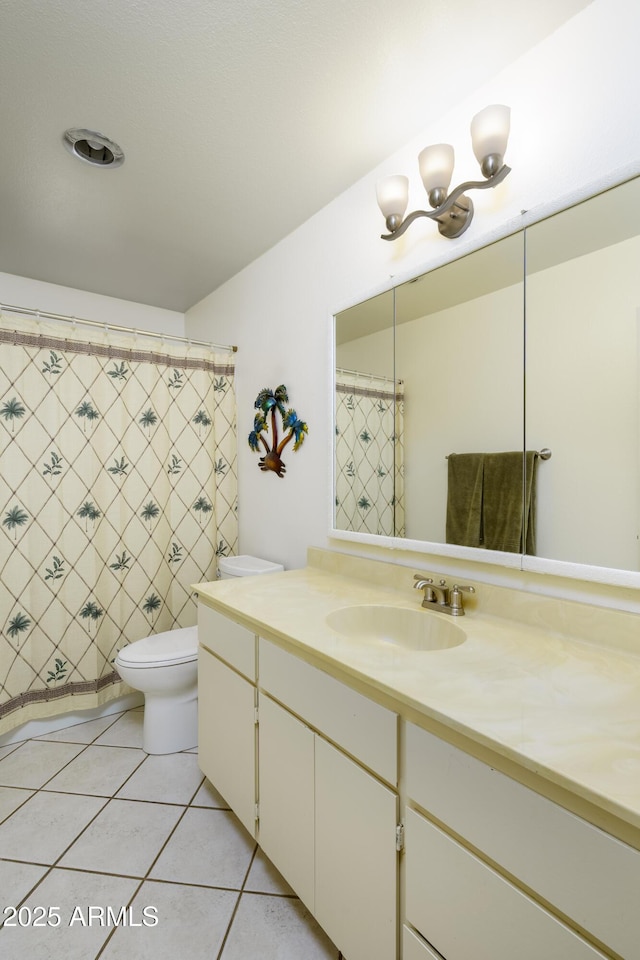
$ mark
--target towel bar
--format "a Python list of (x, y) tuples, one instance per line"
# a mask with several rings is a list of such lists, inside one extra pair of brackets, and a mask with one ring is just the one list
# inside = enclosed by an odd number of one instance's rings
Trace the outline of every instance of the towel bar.
[[(536, 456), (542, 460), (549, 460), (552, 456), (552, 451), (548, 448), (543, 448), (539, 451), (536, 451)], [(455, 454), (450, 454), (444, 458), (448, 460), (451, 455), (457, 455)]]

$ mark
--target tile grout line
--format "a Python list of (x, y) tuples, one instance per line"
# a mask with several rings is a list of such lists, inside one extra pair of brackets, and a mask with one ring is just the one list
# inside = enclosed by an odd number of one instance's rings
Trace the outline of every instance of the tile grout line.
[[(5, 789), (13, 789), (24, 790), (25, 792), (29, 791), (29, 795), (13, 810), (4, 817), (0, 822), (0, 826), (6, 822), (11, 816), (19, 810), (34, 796), (37, 791), (32, 788), (12, 787), (5, 787)], [(4, 858), (0, 857), (0, 859), (6, 859)]]
[[(182, 821), (189, 807), (189, 804), (183, 806), (182, 814), (178, 818), (156, 855), (153, 859), (146, 872), (136, 887), (128, 901), (126, 909), (129, 910), (132, 906), (135, 899), (146, 881), (150, 879), (149, 875), (179, 825)], [(103, 954), (107, 946), (114, 936), (117, 928), (113, 928), (105, 940), (95, 959), (96, 960)], [(201, 782), (192, 796), (193, 799), (200, 788)], [(123, 784), (119, 789), (122, 789)]]
[[(52, 864), (36, 864), (39, 866), (44, 866), (47, 868), (44, 873), (37, 882), (21, 899), (17, 906), (20, 907), (42, 882), (43, 883), (64, 856), (73, 845), (84, 833), (88, 828), (110, 803), (114, 796), (75, 794), (78, 796), (88, 796), (97, 799), (105, 799), (105, 801), (96, 813), (80, 832), (62, 852)], [(95, 745), (95, 741), (107, 731), (105, 730), (99, 734), (90, 742), (84, 745), (84, 749), (80, 750), (74, 757), (65, 764), (38, 788), (23, 788), (26, 789), (33, 789), (31, 796), (22, 804), (16, 809), (21, 809), (31, 799), (41, 792), (46, 793), (51, 793), (56, 791), (47, 791), (44, 787), (71, 763), (85, 752), (89, 746)], [(23, 743), (36, 742), (54, 743), (57, 741), (42, 741), (32, 738)], [(136, 767), (129, 776), (132, 776), (135, 771), (139, 768), (146, 758), (146, 755)], [(114, 724), (110, 724), (106, 729), (110, 729), (124, 714), (114, 719)], [(14, 810), (3, 822), (7, 822), (16, 810)], [(4, 923), (1, 924), (0, 930), (4, 928)], [(122, 789), (123, 783), (118, 789)], [(25, 861), (14, 861), (17, 862), (27, 862)]]
[[(54, 868), (60, 857), (52, 864), (33, 864), (39, 866), (45, 866), (46, 868), (43, 874), (29, 891), (24, 895), (16, 906), (21, 906), (35, 890), (50, 874)], [(11, 816), (24, 806), (27, 802), (41, 792), (50, 792), (43, 789), (49, 781), (54, 777), (73, 761), (68, 761), (68, 763), (63, 765), (57, 772), (38, 788), (19, 788), (22, 789), (30, 789), (33, 791), (30, 796), (6, 818), (1, 822), (4, 823), (9, 820)], [(55, 741), (40, 741), (35, 738), (30, 738), (18, 746), (23, 746), (27, 743), (32, 742), (57, 742)], [(64, 854), (89, 825), (88, 823), (81, 832), (63, 852), (60, 856), (64, 856)], [(90, 822), (92, 822), (106, 806), (108, 802), (108, 798), (106, 803), (102, 805)], [(75, 759), (82, 754), (84, 750), (80, 750), (73, 759)], [(94, 742), (92, 741), (85, 745), (85, 749)], [(102, 731), (94, 740), (101, 736), (104, 731)], [(13, 861), (24, 863), (29, 861)], [(11, 755), (16, 751), (12, 751), (7, 756)], [(111, 723), (107, 729), (113, 725)], [(4, 927), (4, 922), (0, 927)], [(119, 717), (116, 717), (115, 723)]]
[(247, 880), (255, 859), (258, 849), (258, 844), (254, 837), (254, 849), (240, 889), (228, 924), (217, 955), (215, 960), (221, 960), (223, 952), (226, 946), (232, 926), (236, 916)]
[[(80, 796), (104, 801), (93, 817), (50, 865), (28, 861), (0, 857), (0, 861), (22, 863), (45, 868), (45, 872), (22, 898), (17, 906), (24, 904), (39, 886), (56, 870), (90, 874), (137, 881), (126, 908), (130, 910), (146, 881), (169, 886), (183, 886), (203, 890), (218, 890), (237, 894), (231, 915), (217, 955), (217, 960), (221, 960), (244, 893), (254, 896), (266, 896), (278, 899), (298, 899), (294, 893), (276, 893), (272, 891), (246, 890), (246, 884), (260, 847), (253, 837), (254, 847), (240, 888), (219, 886), (174, 880), (154, 879), (150, 877), (151, 872), (182, 822), (188, 810), (207, 810), (231, 813), (230, 808), (194, 804), (195, 799), (207, 779), (204, 773), (186, 803), (136, 798), (117, 797), (120, 792), (135, 774), (139, 772), (150, 755), (145, 755), (113, 794), (97, 794), (75, 793), (71, 791), (47, 789), (48, 784), (91, 746), (124, 746), (119, 744), (97, 744), (97, 740), (113, 727), (124, 714), (120, 714), (108, 727), (86, 744), (78, 744), (73, 741), (49, 741), (33, 738), (16, 745), (16, 750), (32, 741), (55, 743), (72, 743), (83, 748), (39, 787), (15, 787), (29, 792), (29, 796), (1, 822), (4, 823), (38, 793)], [(139, 803), (150, 803), (183, 808), (182, 812), (145, 873), (142, 877), (132, 875), (61, 865), (61, 861), (71, 848), (106, 809), (111, 802), (118, 799)], [(114, 926), (96, 954), (95, 960), (103, 955), (116, 931)], [(138, 747), (124, 747), (130, 749), (141, 749)], [(7, 756), (14, 754), (13, 749)]]

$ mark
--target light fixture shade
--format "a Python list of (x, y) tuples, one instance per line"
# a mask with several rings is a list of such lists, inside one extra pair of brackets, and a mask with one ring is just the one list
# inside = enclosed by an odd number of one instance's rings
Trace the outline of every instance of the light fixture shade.
[(448, 144), (435, 144), (427, 147), (420, 152), (418, 159), (420, 174), (426, 191), (429, 195), (433, 190), (440, 189), (446, 194), (452, 177), (454, 162), (454, 148)]
[(377, 201), (385, 220), (393, 216), (397, 217), (401, 220), (405, 213), (408, 202), (408, 190), (409, 184), (408, 177), (401, 175), (395, 175), (378, 181), (377, 188)]
[(471, 120), (471, 134), (473, 150), (477, 160), (480, 164), (489, 155), (498, 155), (501, 159), (506, 151), (510, 128), (510, 107), (503, 105), (491, 105), (486, 107)]

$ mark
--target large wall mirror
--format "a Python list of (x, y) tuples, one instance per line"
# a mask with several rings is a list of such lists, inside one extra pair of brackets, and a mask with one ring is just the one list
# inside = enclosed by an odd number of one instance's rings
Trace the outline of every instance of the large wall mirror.
[(358, 539), (381, 538), (415, 549), (612, 582), (640, 584), (640, 392), (638, 327), (640, 314), (640, 183), (638, 177), (335, 315), (335, 435), (333, 535)]

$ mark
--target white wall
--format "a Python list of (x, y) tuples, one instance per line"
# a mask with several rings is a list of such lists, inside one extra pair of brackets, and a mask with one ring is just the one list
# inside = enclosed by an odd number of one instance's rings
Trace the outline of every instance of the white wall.
[(0, 303), (65, 315), (106, 323), (131, 327), (139, 330), (183, 336), (185, 327), (184, 314), (173, 311), (105, 296), (54, 284), (0, 272)]
[[(640, 126), (635, 121), (640, 74), (637, 40), (640, 30), (640, 7), (635, 0), (595, 0), (581, 14), (462, 103), (420, 137), (353, 186), (287, 238), (193, 308), (185, 315), (188, 335), (238, 343), (239, 507), (241, 550), (284, 562), (287, 567), (304, 566), (307, 545), (342, 546), (327, 539), (330, 499), (332, 314), (370, 295), (506, 233), (522, 222), (522, 211), (549, 212), (640, 170)], [(444, 241), (429, 221), (419, 221), (399, 240), (389, 244), (378, 239), (385, 226), (375, 203), (375, 182), (381, 175), (413, 171), (410, 209), (425, 205), (418, 183), (416, 155), (424, 144), (449, 140), (455, 145), (458, 159), (453, 182), (479, 178), (468, 135), (470, 116), (490, 102), (505, 102), (512, 106), (512, 133), (506, 160), (514, 171), (496, 190), (473, 194), (477, 218), (459, 241)], [(288, 471), (284, 480), (261, 472), (243, 437), (252, 428), (254, 396), (262, 386), (287, 385), (293, 406), (310, 427), (303, 449), (286, 457)], [(379, 555), (380, 551), (349, 545), (349, 551)], [(404, 564), (417, 561), (396, 554)]]

